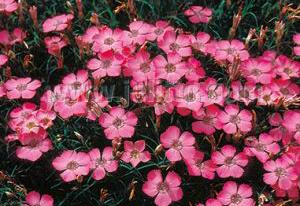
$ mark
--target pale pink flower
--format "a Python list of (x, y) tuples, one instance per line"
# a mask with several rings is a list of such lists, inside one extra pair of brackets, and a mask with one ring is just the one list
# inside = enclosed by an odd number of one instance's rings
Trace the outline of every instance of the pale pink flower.
[(300, 77), (300, 63), (296, 61), (294, 61), (286, 56), (282, 55), (281, 55), (276, 58), (275, 65), (276, 73), (284, 80), (289, 79), (293, 77), (298, 78)]
[(203, 91), (204, 95), (202, 97), (203, 106), (207, 106), (213, 104), (217, 104), (223, 106), (224, 104), (225, 99), (227, 96), (228, 92), (224, 84), (220, 84), (213, 78), (208, 77), (205, 81), (200, 83), (200, 86)]
[(277, 142), (276, 142), (272, 136), (266, 133), (262, 133), (259, 135), (259, 139), (257, 139), (254, 137), (249, 137), (246, 139), (245, 140), (245, 145), (249, 146), (245, 148), (245, 153), (250, 156), (255, 156), (259, 161), (263, 163), (270, 159), (270, 156), (275, 155), (279, 152), (280, 152), (280, 147)]
[(54, 205), (54, 201), (52, 197), (50, 195), (46, 194), (41, 195), (41, 194), (35, 191), (32, 191), (27, 194), (25, 200), (27, 201), (21, 205), (24, 206), (52, 206)]
[(300, 112), (298, 111), (288, 110), (290, 111), (286, 111), (284, 114), (282, 125), (290, 132), (294, 134), (294, 138), (296, 139), (299, 144), (300, 142)]
[(215, 133), (216, 129), (221, 129), (222, 127), (222, 123), (221, 125), (218, 119), (218, 115), (220, 114), (221, 110), (215, 105), (209, 105), (208, 107), (202, 108), (195, 112), (193, 112), (193, 117), (199, 121), (192, 122), (192, 130), (197, 133), (203, 133), (207, 135), (211, 135)]
[[(166, 112), (170, 114), (173, 112), (174, 108), (174, 92), (172, 89), (168, 89), (160, 85), (155, 87), (155, 101), (153, 106), (154, 106), (155, 113), (156, 115), (160, 115)], [(146, 101), (151, 105), (154, 103), (151, 101)]]
[(218, 119), (223, 125), (222, 128), (227, 134), (233, 134), (237, 132), (239, 130), (246, 133), (247, 132), (251, 131), (252, 127), (252, 122), (251, 124), (252, 119), (252, 115), (249, 111), (244, 109), (240, 110), (238, 106), (233, 104), (230, 104), (225, 107), (225, 111), (223, 111), (219, 114)]
[(245, 105), (247, 105), (251, 102), (252, 102), (256, 99), (256, 95), (255, 91), (256, 87), (255, 83), (250, 82), (246, 82), (245, 85), (241, 85), (243, 84), (239, 81), (235, 81), (231, 83), (231, 88), (232, 92), (230, 93), (230, 97), (238, 101), (244, 102)]
[(21, 98), (25, 99), (29, 99), (33, 98), (36, 93), (36, 89), (37, 89), (41, 86), (41, 82), (38, 80), (33, 80), (29, 77), (27, 77), (25, 78), (11, 79), (6, 81), (4, 85), (5, 88), (7, 92), (6, 93), (8, 99), (17, 99)]
[(166, 54), (174, 52), (183, 57), (187, 57), (192, 55), (192, 50), (190, 46), (191, 42), (190, 41), (190, 35), (180, 34), (177, 36), (175, 31), (166, 31), (162, 39), (158, 41), (158, 47), (162, 49)]
[(67, 45), (69, 43), (63, 37), (59, 36), (53, 36), (49, 37), (46, 37), (44, 40), (47, 50), (48, 48), (48, 53), (57, 57), (60, 57), (61, 55), (61, 49)]
[(223, 205), (234, 206), (255, 206), (255, 201), (251, 198), (252, 194), (252, 189), (249, 185), (245, 184), (238, 185), (238, 184), (232, 181), (229, 181), (224, 184), (222, 191), (218, 194), (217, 198)]
[(86, 29), (84, 34), (82, 36), (82, 41), (85, 43), (91, 44), (94, 43), (96, 35), (97, 36), (100, 32), (101, 30), (102, 29), (96, 26), (92, 26)]
[(80, 177), (88, 175), (88, 174), (90, 170), (90, 159), (88, 155), (86, 153), (82, 152), (78, 152), (71, 150), (65, 150), (61, 155), (57, 157), (52, 161), (52, 165), (57, 171), (61, 172), (60, 176), (65, 182), (69, 182), (75, 180)]
[(298, 177), (293, 167), (284, 159), (279, 158), (274, 161), (275, 160), (269, 160), (268, 162), (264, 163), (264, 169), (268, 172), (263, 175), (263, 179), (265, 183), (272, 186), (278, 184), (278, 187), (283, 190), (289, 190), (293, 185), (293, 181), (295, 181)]
[(165, 32), (170, 31), (174, 31), (174, 28), (170, 26), (168, 22), (166, 21), (160, 20), (155, 23), (155, 25), (151, 28), (151, 32), (147, 35), (147, 39), (151, 41), (153, 41), (157, 39), (157, 41), (160, 41), (163, 37), (165, 33)]
[(152, 170), (148, 173), (147, 178), (147, 180), (143, 185), (142, 189), (145, 194), (151, 197), (155, 197), (155, 204), (158, 206), (168, 206), (173, 202), (174, 202), (178, 201), (182, 199), (183, 195), (182, 189), (180, 187), (181, 183), (181, 179), (179, 175), (171, 170), (167, 175), (164, 181), (160, 170)]
[(244, 167), (248, 164), (248, 160), (247, 157), (244, 152), (239, 152), (241, 153), (236, 154), (236, 148), (230, 145), (226, 145), (221, 148), (221, 151), (216, 151), (212, 153), (211, 158), (213, 162), (217, 165), (216, 171), (219, 177), (224, 178), (232, 177), (236, 178), (240, 178), (243, 175), (244, 171), (243, 167)]
[(0, 69), (1, 67), (1, 66), (5, 65), (9, 59), (7, 59), (9, 58), (5, 55), (0, 54)]
[(206, 7), (198, 6), (191, 6), (189, 9), (185, 10), (184, 15), (188, 17), (190, 22), (195, 23), (193, 24), (204, 23), (208, 23), (210, 21), (212, 14), (212, 10)]
[(99, 79), (107, 76), (114, 77), (120, 76), (121, 72), (121, 67), (124, 59), (123, 58), (120, 54), (116, 53), (115, 54), (112, 50), (102, 53), (98, 53), (98, 58), (94, 58), (90, 60), (87, 64), (87, 68), (91, 70), (93, 70), (92, 74), (95, 79)]
[(71, 25), (71, 21), (72, 21), (74, 17), (73, 14), (61, 14), (63, 15), (58, 15), (47, 19), (43, 22), (42, 26), (43, 28), (43, 32), (45, 33), (55, 31), (62, 31), (69, 27)]
[(226, 40), (222, 40), (217, 42), (216, 43), (217, 48), (214, 56), (216, 60), (221, 61), (227, 60), (232, 63), (234, 61), (235, 57), (239, 57), (240, 60), (243, 61), (247, 60), (249, 58), (249, 54), (245, 47), (244, 43), (238, 40), (232, 40), (230, 41)]
[[(11, 127), (16, 131), (24, 133), (28, 133), (32, 132), (37, 134), (40, 128), (39, 121), (36, 117), (36, 112), (35, 112), (31, 114), (25, 119), (17, 125), (16, 124), (16, 129), (15, 127)], [(11, 124), (10, 126), (12, 126)]]
[(122, 49), (122, 37), (124, 34), (122, 30), (117, 28), (118, 29), (113, 30), (108, 27), (102, 27), (99, 31), (99, 33), (96, 33), (92, 38), (94, 41), (92, 49), (94, 52), (99, 53), (97, 52), (103, 53), (111, 50), (116, 51), (121, 51)]
[(257, 99), (257, 104), (260, 105), (271, 105), (275, 103), (277, 99), (281, 96), (280, 95), (279, 93), (272, 90), (269, 85), (264, 85), (259, 88), (255, 90), (255, 92)]
[(55, 86), (53, 91), (49, 90), (45, 91), (41, 98), (40, 99), (40, 107), (41, 109), (49, 111), (52, 110), (53, 107), (55, 102), (63, 97), (61, 96), (65, 94), (62, 93), (62, 84), (60, 84)]
[(19, 136), (19, 140), (22, 146), (19, 146), (16, 151), (17, 158), (33, 161), (33, 162), (39, 159), (42, 155), (44, 153), (52, 149), (52, 144), (51, 139), (47, 138), (47, 134), (45, 130), (41, 129), (40, 129), (38, 133), (28, 133), (22, 134)]
[[(156, 88), (159, 84), (159, 81), (157, 80), (148, 80), (141, 82), (137, 82), (133, 80), (129, 82), (132, 89), (132, 91), (130, 95), (132, 101), (138, 103), (147, 102), (147, 104), (154, 104), (156, 101), (155, 96), (154, 96), (156, 92)], [(158, 88), (158, 94), (160, 91), (159, 90)]]
[(187, 82), (198, 82), (200, 78), (201, 79), (205, 77), (205, 71), (201, 66), (201, 62), (196, 59), (197, 58), (191, 57), (187, 60), (186, 64), (187, 70), (185, 74), (185, 78), (189, 81)]
[(151, 156), (150, 152), (146, 151), (144, 151), (145, 149), (145, 141), (143, 140), (139, 140), (135, 142), (127, 141), (124, 142), (124, 152), (121, 158), (121, 160), (122, 160), (127, 163), (131, 163), (132, 166), (135, 167), (141, 162), (145, 162), (144, 163), (150, 160), (151, 158)]
[(88, 154), (89, 154), (90, 160), (90, 167), (93, 171), (92, 175), (93, 179), (98, 180), (100, 180), (104, 178), (107, 172), (111, 173), (116, 171), (118, 167), (118, 161), (116, 160), (114, 160), (113, 151), (112, 147), (105, 147), (103, 150), (102, 154), (101, 154), (99, 149), (97, 148), (92, 149)]
[(163, 147), (167, 149), (166, 154), (167, 159), (170, 161), (174, 162), (179, 161), (183, 159), (189, 158), (196, 152), (194, 144), (196, 143), (195, 138), (190, 132), (184, 131), (186, 132), (181, 133), (179, 128), (175, 126), (169, 126), (160, 136), (160, 141)]
[(18, 3), (14, 0), (0, 0), (0, 13), (10, 14), (11, 13), (17, 10), (18, 8)]
[(148, 80), (148, 79), (151, 80), (155, 79), (155, 70), (154, 66), (151, 65), (150, 54), (145, 50), (139, 50), (135, 55), (128, 59), (127, 65), (127, 69), (123, 71), (125, 72), (127, 76), (132, 76), (134, 81), (140, 82)]
[(278, 92), (280, 96), (285, 98), (287, 99), (292, 98), (296, 96), (300, 93), (300, 87), (296, 84), (294, 83), (290, 80), (289, 79), (285, 80), (279, 79), (274, 79), (269, 86), (273, 91), (274, 92)]
[(133, 44), (137, 44), (141, 45), (144, 44), (144, 43), (153, 29), (153, 26), (143, 21), (134, 21), (129, 24), (129, 31), (125, 31), (126, 35), (131, 42)]
[(134, 113), (130, 111), (126, 112), (123, 108), (119, 107), (114, 107), (110, 109), (109, 113), (103, 113), (99, 118), (99, 123), (103, 128), (104, 126), (104, 132), (107, 139), (122, 138), (129, 138), (133, 136), (135, 131), (135, 127), (137, 123), (138, 119)]
[(191, 43), (192, 48), (198, 51), (200, 51), (204, 54), (207, 54), (207, 49), (208, 43), (210, 39), (210, 35), (204, 32), (198, 32), (196, 36), (190, 35)]
[(6, 95), (6, 90), (4, 86), (4, 83), (0, 83), (0, 98)]
[(156, 70), (156, 77), (162, 79), (166, 80), (171, 83), (174, 84), (184, 76), (187, 70), (186, 67), (186, 63), (182, 61), (182, 57), (175, 53), (169, 53), (167, 56), (167, 60), (161, 55), (156, 56), (153, 60), (154, 65)]
[(37, 111), (36, 116), (37, 121), (38, 119), (39, 126), (40, 126), (44, 129), (46, 129), (52, 126), (53, 125), (53, 121), (56, 117), (56, 113), (53, 111), (45, 111), (41, 109)]
[(267, 84), (271, 83), (272, 79), (276, 76), (275, 75), (273, 72), (273, 68), (271, 63), (263, 60), (257, 59), (248, 59), (242, 63), (240, 67), (242, 74), (247, 80), (247, 81), (255, 83)]
[(17, 107), (13, 109), (10, 113), (10, 118), (11, 118), (10, 122), (12, 120), (16, 121), (16, 124), (20, 124), (18, 123), (22, 122), (27, 119), (33, 114), (34, 114), (37, 108), (37, 105), (34, 104), (29, 102), (25, 102), (21, 107)]
[(204, 159), (204, 153), (200, 152), (201, 151), (196, 151), (194, 155), (190, 158), (185, 160), (186, 165), (190, 176), (201, 176), (208, 179), (214, 179), (216, 166), (211, 160), (203, 161)]
[(295, 55), (300, 56), (300, 33), (296, 34), (293, 36), (293, 39), (297, 46), (294, 47), (294, 51)]
[(198, 83), (194, 83), (196, 84), (181, 84), (176, 86), (175, 91), (175, 99), (176, 107), (179, 108), (188, 109), (192, 111), (198, 111), (202, 106), (202, 101), (201, 97), (203, 96), (203, 92), (200, 89), (200, 87)]

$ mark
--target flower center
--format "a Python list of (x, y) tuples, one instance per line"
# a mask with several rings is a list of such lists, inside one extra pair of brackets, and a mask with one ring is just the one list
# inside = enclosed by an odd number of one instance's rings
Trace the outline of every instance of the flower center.
[(264, 151), (265, 149), (265, 145), (258, 143), (259, 144), (255, 145), (255, 149), (259, 151)]
[(171, 44), (170, 45), (170, 50), (174, 51), (178, 51), (180, 47), (177, 43), (173, 43)]
[(233, 165), (234, 163), (233, 157), (227, 157), (224, 162), (226, 164), (224, 165), (230, 166), (228, 165)]
[(102, 68), (106, 69), (110, 67), (112, 64), (110, 60), (103, 60), (101, 64)]
[(65, 100), (65, 102), (68, 106), (72, 106), (77, 103), (77, 100), (73, 100), (73, 99), (67, 97)]
[(76, 170), (79, 166), (79, 165), (76, 161), (72, 161), (68, 163), (66, 168), (69, 170), (73, 170), (72, 171)]
[(226, 50), (229, 55), (230, 55), (234, 54), (235, 50), (233, 48), (229, 48)]
[(188, 93), (185, 97), (185, 100), (188, 102), (192, 102), (196, 100), (196, 95), (195, 94), (191, 92), (192, 93)]
[(233, 194), (231, 197), (231, 203), (236, 204), (238, 204), (242, 202), (242, 197), (238, 194)]
[(118, 118), (117, 118), (113, 121), (113, 125), (117, 128), (120, 128), (124, 126), (124, 121), (122, 119)]
[(160, 183), (157, 187), (157, 190), (161, 192), (168, 192), (169, 188), (168, 184), (163, 182), (164, 183)]
[(162, 28), (159, 28), (155, 29), (154, 33), (159, 36), (160, 35), (162, 34), (164, 30)]
[(263, 98), (265, 101), (265, 102), (269, 102), (271, 99), (270, 95), (264, 95)]
[(236, 124), (238, 124), (240, 121), (240, 117), (239, 119), (238, 115), (231, 115), (230, 118), (229, 122)]
[(280, 91), (283, 95), (289, 95), (290, 92), (289, 92), (288, 88), (281, 88)]
[(131, 35), (133, 37), (137, 37), (138, 35), (138, 30), (132, 30)]
[(256, 76), (260, 76), (261, 75), (261, 71), (258, 69), (256, 68), (252, 70), (251, 73), (252, 75)]
[(31, 129), (37, 126), (34, 122), (30, 122), (26, 124), (26, 127), (29, 129)]
[(37, 146), (39, 143), (39, 141), (35, 139), (34, 139), (30, 141), (28, 145), (29, 147), (33, 148), (37, 147)]
[(245, 89), (241, 90), (239, 92), (240, 97), (244, 98), (248, 98), (249, 96), (249, 91)]
[(72, 84), (72, 88), (75, 90), (78, 90), (81, 86), (81, 82), (77, 81)]
[(98, 158), (96, 161), (96, 167), (102, 166), (107, 162), (105, 161), (107, 160)]
[(286, 174), (286, 172), (284, 168), (276, 168), (275, 173), (276, 176), (279, 177), (287, 175)]
[(17, 85), (16, 89), (19, 91), (23, 91), (26, 90), (27, 86), (27, 84), (19, 84), (21, 85)]
[(169, 64), (171, 63), (167, 64), (165, 67), (165, 71), (168, 73), (171, 73), (176, 71), (176, 68), (174, 64)]
[(292, 74), (293, 73), (292, 69), (288, 68), (284, 68), (283, 72), (287, 74), (288, 75)]
[(208, 93), (208, 98), (213, 99), (215, 99), (217, 97), (217, 93), (213, 90), (209, 90)]
[(137, 150), (133, 150), (133, 152), (132, 150), (130, 154), (132, 158), (137, 159), (139, 158), (140, 152)]
[(175, 140), (172, 145), (172, 149), (173, 147), (174, 149), (179, 151), (180, 150), (184, 147), (183, 146), (181, 142), (177, 140)]
[(211, 125), (213, 125), (213, 119), (215, 118), (208, 116), (204, 116), (202, 121), (206, 124)]
[(112, 45), (114, 43), (114, 39), (112, 38), (107, 38), (104, 40), (104, 44), (108, 45)]
[(300, 132), (300, 123), (298, 124), (296, 124), (296, 131), (299, 132)]
[(140, 70), (145, 73), (149, 72), (150, 71), (150, 67), (148, 63), (146, 61), (144, 64), (143, 62), (140, 66)]

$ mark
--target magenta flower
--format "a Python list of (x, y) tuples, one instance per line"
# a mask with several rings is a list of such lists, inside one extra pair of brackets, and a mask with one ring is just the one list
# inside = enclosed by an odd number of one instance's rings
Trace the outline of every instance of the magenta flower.
[(10, 14), (11, 13), (17, 10), (18, 8), (18, 3), (14, 0), (0, 0), (0, 13)]
[(225, 85), (221, 84), (220, 84), (213, 78), (208, 77), (204, 82), (200, 83), (200, 86), (201, 88), (204, 92), (204, 94), (202, 98), (202, 102), (204, 103), (204, 106), (212, 105), (213, 104), (217, 104), (223, 106), (224, 104), (225, 99), (228, 93), (227, 89), (226, 89)]
[(47, 134), (45, 130), (41, 129), (40, 129), (38, 133), (32, 133), (34, 132), (19, 135), (19, 140), (22, 146), (19, 146), (16, 151), (16, 154), (18, 158), (33, 161), (33, 162), (39, 159), (42, 155), (44, 153), (52, 149), (52, 144), (51, 139), (47, 138)]
[(244, 102), (245, 105), (247, 105), (251, 102), (255, 100), (257, 96), (256, 95), (255, 91), (256, 87), (255, 83), (251, 82), (246, 82), (245, 85), (241, 85), (243, 84), (239, 81), (235, 81), (231, 83), (231, 86), (232, 92), (230, 93), (230, 97), (237, 101)]
[(88, 154), (90, 158), (90, 167), (93, 171), (92, 176), (95, 180), (100, 180), (104, 178), (106, 174), (106, 172), (115, 172), (118, 168), (118, 161), (116, 160), (114, 160), (113, 151), (112, 147), (106, 147), (103, 149), (102, 156), (99, 149), (97, 148), (92, 149)]
[(255, 206), (255, 203), (253, 199), (251, 198), (252, 194), (252, 189), (249, 185), (245, 184), (238, 185), (238, 184), (232, 181), (229, 181), (224, 184), (222, 191), (218, 194), (217, 198), (224, 206), (228, 205), (231, 206)]
[(52, 165), (57, 171), (61, 172), (60, 177), (64, 180), (62, 181), (69, 182), (75, 180), (81, 176), (85, 176), (89, 173), (90, 169), (90, 159), (88, 155), (86, 153), (73, 151), (71, 150), (65, 150), (61, 155), (57, 157), (52, 161)]
[(184, 15), (188, 17), (190, 22), (195, 23), (193, 24), (204, 23), (208, 23), (210, 21), (212, 14), (212, 10), (206, 7), (198, 6), (192, 6), (184, 12)]
[(5, 65), (9, 59), (7, 59), (9, 58), (5, 55), (0, 54), (0, 69), (1, 67), (1, 66)]
[(191, 57), (187, 60), (186, 64), (187, 70), (185, 74), (185, 78), (187, 79), (189, 83), (195, 83), (199, 81), (199, 79), (201, 79), (205, 77), (205, 71), (201, 65), (200, 61), (199, 61), (193, 57)]
[(181, 133), (179, 128), (175, 126), (171, 126), (167, 128), (165, 132), (160, 135), (160, 141), (164, 148), (168, 149), (166, 152), (166, 156), (168, 160), (174, 162), (179, 161), (183, 159), (190, 158), (195, 152), (195, 146), (194, 148), (195, 141), (195, 137), (189, 132), (185, 132)]
[(252, 113), (245, 109), (240, 111), (238, 106), (236, 105), (230, 104), (225, 107), (225, 111), (221, 112), (218, 117), (218, 119), (223, 125), (222, 127), (225, 133), (229, 134), (233, 134), (237, 132), (238, 129), (243, 132), (249, 132), (252, 128), (252, 123), (251, 125), (252, 117)]
[(143, 185), (142, 189), (145, 194), (151, 197), (155, 197), (155, 204), (158, 206), (168, 206), (173, 202), (174, 202), (178, 201), (182, 199), (183, 195), (182, 189), (180, 187), (181, 183), (181, 179), (179, 175), (171, 170), (167, 175), (164, 181), (160, 170), (152, 170), (148, 173), (147, 178), (147, 180)]
[(107, 76), (114, 77), (119, 76), (121, 73), (121, 66), (123, 62), (123, 60), (122, 56), (117, 53), (115, 53), (111, 50), (103, 53), (98, 53), (98, 58), (94, 58), (89, 61), (87, 65), (87, 69), (93, 70), (92, 74), (95, 79), (100, 79)]
[(297, 33), (299, 34), (296, 34), (293, 36), (293, 40), (296, 44), (297, 46), (294, 47), (294, 51), (295, 55), (300, 56), (300, 33)]
[(0, 44), (1, 44), (5, 47), (10, 47), (16, 43), (22, 43), (26, 36), (26, 34), (23, 30), (19, 28), (15, 28), (12, 32), (7, 32), (9, 31), (5, 30), (0, 31)]
[(293, 77), (298, 78), (300, 77), (300, 63), (296, 61), (294, 61), (286, 56), (282, 55), (281, 55), (276, 58), (275, 65), (276, 72), (281, 78), (283, 80), (289, 79)]
[(60, 58), (61, 56), (61, 49), (67, 45), (68, 43), (63, 37), (59, 36), (52, 36), (50, 37), (46, 37), (44, 40), (47, 50), (48, 48), (48, 53), (55, 56), (56, 57)]
[(45, 33), (55, 31), (62, 31), (69, 27), (71, 25), (71, 21), (72, 21), (74, 17), (73, 14), (61, 14), (63, 15), (59, 15), (46, 19), (42, 25), (44, 34)]
[(166, 80), (171, 83), (173, 84), (177, 83), (178, 80), (185, 75), (186, 71), (186, 63), (182, 61), (182, 57), (175, 53), (169, 53), (167, 56), (167, 60), (162, 56), (160, 55), (156, 56), (153, 60), (154, 65), (156, 70), (156, 77), (162, 79)]
[(232, 63), (234, 61), (235, 57), (239, 57), (241, 61), (244, 61), (248, 59), (249, 58), (249, 54), (245, 47), (244, 43), (238, 40), (234, 40), (230, 41), (226, 40), (222, 40), (220, 41), (215, 43), (217, 47), (216, 51), (214, 56), (216, 60), (221, 61), (227, 60)]
[(144, 163), (150, 160), (151, 159), (151, 155), (150, 152), (146, 151), (144, 151), (145, 149), (145, 141), (143, 140), (139, 140), (135, 142), (127, 141), (124, 142), (124, 152), (121, 158), (124, 162), (129, 163), (134, 167), (136, 167), (140, 162), (144, 162)]
[(50, 195), (46, 194), (41, 195), (41, 194), (35, 191), (30, 191), (26, 196), (26, 202), (21, 206), (52, 206), (54, 205), (54, 201), (52, 197)]
[(99, 124), (106, 129), (103, 130), (107, 139), (122, 138), (129, 138), (133, 136), (135, 129), (134, 127), (136, 126), (138, 120), (136, 116), (133, 112), (127, 112), (122, 108), (118, 107), (114, 107), (108, 112), (110, 113), (103, 113), (99, 118)]
[(264, 169), (268, 172), (263, 175), (263, 179), (265, 183), (269, 185), (274, 186), (278, 184), (278, 187), (283, 190), (288, 190), (293, 186), (293, 182), (297, 180), (298, 176), (294, 169), (289, 163), (289, 162), (284, 159), (279, 158), (274, 161), (275, 160), (270, 160), (265, 163), (264, 164)]
[(25, 99), (29, 99), (33, 98), (36, 93), (36, 89), (37, 89), (41, 86), (41, 82), (38, 80), (33, 80), (29, 77), (27, 77), (25, 78), (11, 79), (6, 81), (4, 85), (5, 88), (7, 92), (6, 93), (8, 99), (17, 99), (21, 98)]
[(180, 34), (177, 36), (175, 31), (166, 31), (162, 39), (158, 41), (158, 45), (166, 54), (174, 52), (183, 57), (187, 57), (192, 55), (192, 50), (190, 46), (191, 42), (190, 41), (190, 35)]
[(236, 148), (230, 145), (226, 145), (221, 148), (221, 151), (217, 151), (213, 152), (211, 158), (213, 162), (217, 165), (216, 171), (219, 177), (224, 178), (231, 177), (240, 178), (243, 174), (244, 172), (243, 167), (244, 167), (248, 164), (248, 160), (246, 155), (243, 152), (236, 154)]

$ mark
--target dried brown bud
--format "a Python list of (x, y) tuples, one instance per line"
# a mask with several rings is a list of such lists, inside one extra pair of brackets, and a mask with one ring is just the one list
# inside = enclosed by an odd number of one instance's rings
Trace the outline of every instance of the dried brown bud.
[(160, 144), (155, 148), (154, 155), (157, 156), (163, 151), (163, 146)]
[(37, 12), (37, 7), (35, 6), (31, 6), (29, 9), (29, 13), (32, 20), (36, 29), (38, 29), (38, 25)]
[(95, 25), (98, 26), (102, 25), (101, 24), (99, 20), (99, 19), (98, 15), (94, 12), (93, 12), (91, 17), (90, 18), (90, 22)]
[(280, 45), (282, 38), (284, 34), (285, 24), (284, 25), (283, 21), (277, 21), (275, 22), (275, 26), (276, 42), (277, 50), (281, 49), (280, 48)]
[(242, 16), (243, 5), (242, 3), (239, 7), (238, 13), (235, 16), (234, 14), (233, 21), (231, 29), (230, 27), (229, 35), (229, 39), (233, 39), (236, 34), (237, 29), (240, 23)]

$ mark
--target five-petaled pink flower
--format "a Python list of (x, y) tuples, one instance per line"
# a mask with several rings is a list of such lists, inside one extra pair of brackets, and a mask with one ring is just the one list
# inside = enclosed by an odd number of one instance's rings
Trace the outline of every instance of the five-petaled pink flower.
[(44, 129), (40, 129), (38, 133), (31, 132), (22, 134), (19, 136), (19, 140), (22, 146), (19, 146), (16, 151), (16, 154), (18, 158), (33, 161), (33, 162), (39, 159), (42, 155), (44, 153), (52, 149), (52, 144), (51, 139), (47, 138), (47, 134), (45, 130)]
[(223, 178), (232, 177), (238, 178), (242, 176), (244, 172), (243, 167), (244, 167), (248, 164), (248, 160), (247, 157), (244, 152), (239, 152), (241, 153), (236, 154), (236, 148), (230, 145), (226, 145), (222, 147), (220, 151), (217, 151), (213, 152), (211, 158), (213, 162), (217, 165), (216, 171), (219, 177)]
[(0, 0), (0, 13), (10, 14), (11, 13), (17, 10), (18, 8), (18, 3), (14, 0)]
[(0, 54), (0, 69), (1, 67), (2, 66), (7, 63), (8, 59), (9, 58), (5, 55)]
[(48, 20), (45, 20), (42, 26), (43, 28), (43, 32), (45, 33), (55, 31), (61, 31), (65, 30), (69, 25), (70, 27), (71, 22), (74, 17), (73, 14), (61, 14), (63, 15), (59, 15), (46, 19)]
[(41, 194), (35, 191), (32, 191), (27, 194), (25, 200), (27, 201), (21, 206), (52, 206), (54, 205), (54, 201), (52, 197), (50, 195), (46, 194), (41, 195)]
[(151, 197), (155, 197), (155, 204), (158, 206), (168, 206), (173, 202), (174, 202), (178, 201), (182, 199), (183, 195), (182, 189), (180, 187), (181, 183), (181, 179), (179, 175), (171, 170), (167, 175), (164, 181), (160, 170), (153, 170), (149, 172), (147, 176), (147, 180), (143, 185), (142, 189), (144, 193)]
[(208, 23), (210, 21), (212, 13), (212, 10), (206, 7), (198, 6), (192, 6), (184, 12), (184, 15), (189, 17), (189, 21), (195, 24), (200, 23)]
[(9, 100), (10, 99), (17, 99), (21, 98), (26, 99), (31, 99), (36, 93), (36, 89), (40, 87), (41, 86), (41, 82), (38, 80), (33, 80), (29, 77), (27, 77), (25, 78), (11, 79), (6, 81), (4, 85), (5, 89), (7, 90), (6, 94)]
[(162, 133), (160, 137), (160, 141), (164, 148), (168, 149), (166, 152), (166, 156), (168, 160), (174, 162), (179, 161), (182, 159), (190, 158), (195, 152), (196, 151), (194, 146), (195, 142), (195, 138), (191, 133), (186, 131), (181, 134), (181, 133), (179, 128), (175, 126), (171, 126), (167, 128), (167, 130), (163, 133)]
[(124, 162), (131, 163), (133, 167), (135, 167), (141, 162), (146, 162), (150, 160), (151, 158), (151, 156), (150, 152), (146, 151), (144, 151), (145, 149), (145, 141), (143, 140), (139, 140), (135, 142), (127, 141), (124, 142), (124, 150), (125, 150), (121, 158)]
[(105, 135), (108, 139), (121, 138), (129, 138), (133, 136), (138, 119), (134, 113), (129, 111), (127, 112), (122, 108), (118, 107), (114, 107), (110, 109), (109, 113), (103, 113), (99, 118), (99, 122), (101, 126), (105, 128), (104, 131)]
[(69, 182), (75, 180), (81, 176), (84, 176), (88, 174), (90, 170), (90, 159), (88, 155), (86, 153), (82, 152), (78, 152), (71, 150), (66, 150), (59, 156), (55, 158), (52, 162), (53, 167), (58, 171), (61, 172), (60, 176), (65, 182)]
[(217, 198), (223, 205), (234, 206), (254, 206), (255, 204), (254, 200), (251, 198), (252, 194), (252, 189), (249, 185), (245, 184), (238, 185), (238, 184), (232, 181), (229, 181), (224, 184), (222, 191), (218, 194)]
[(222, 127), (224, 131), (228, 134), (233, 134), (237, 132), (239, 130), (242, 132), (248, 132), (251, 130), (252, 126), (251, 122), (252, 120), (252, 115), (249, 111), (244, 109), (240, 111), (239, 107), (236, 105), (230, 104), (225, 107), (225, 111), (223, 111), (219, 114), (218, 119), (223, 125)]
[(220, 41), (215, 43), (215, 46), (217, 46), (214, 56), (216, 60), (220, 61), (227, 60), (232, 63), (232, 61), (233, 63), (235, 58), (239, 58), (242, 61), (244, 61), (248, 59), (249, 58), (249, 54), (245, 47), (244, 43), (238, 40), (234, 40), (230, 41), (226, 40), (222, 40)]
[(90, 167), (93, 171), (92, 176), (95, 180), (100, 180), (104, 178), (106, 174), (106, 172), (113, 172), (117, 170), (118, 166), (118, 161), (116, 160), (114, 160), (113, 151), (112, 147), (105, 147), (103, 150), (102, 154), (101, 154), (99, 149), (97, 148), (92, 149), (88, 154), (90, 158)]

